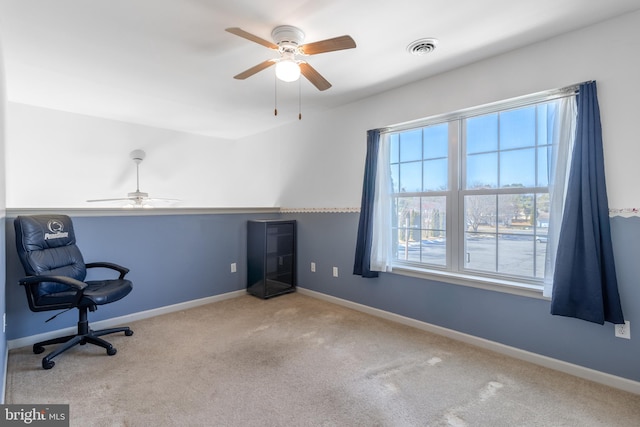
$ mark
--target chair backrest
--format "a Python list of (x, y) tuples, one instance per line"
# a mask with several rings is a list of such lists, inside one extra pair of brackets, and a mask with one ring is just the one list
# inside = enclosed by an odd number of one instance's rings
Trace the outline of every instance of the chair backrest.
[[(14, 220), (17, 252), (27, 275), (35, 276), (48, 275), (56, 275), (70, 277), (83, 282), (86, 276), (86, 267), (82, 256), (77, 246), (72, 221), (67, 215), (45, 215), (19, 216)], [(38, 297), (45, 295), (69, 290), (68, 286), (58, 283), (46, 282), (38, 286)]]

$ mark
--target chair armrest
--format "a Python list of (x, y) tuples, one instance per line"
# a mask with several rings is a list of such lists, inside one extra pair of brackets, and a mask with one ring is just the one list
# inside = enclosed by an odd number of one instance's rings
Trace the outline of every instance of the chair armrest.
[(88, 285), (85, 283), (75, 279), (69, 277), (63, 276), (50, 276), (44, 275), (42, 276), (30, 276), (20, 279), (19, 284), (24, 285), (30, 285), (37, 284), (45, 282), (51, 282), (60, 283), (68, 286), (80, 291), (84, 290)]
[(64, 284), (76, 291), (76, 293), (73, 304), (77, 306), (83, 296), (83, 291), (88, 285), (85, 283), (67, 276), (50, 276), (44, 275), (42, 276), (28, 276), (19, 280), (19, 284), (25, 286), (34, 286), (44, 282), (52, 282)]
[(93, 262), (85, 264), (86, 268), (106, 268), (111, 269), (116, 271), (120, 273), (119, 279), (123, 279), (124, 277), (130, 270), (127, 268), (114, 263), (106, 262)]

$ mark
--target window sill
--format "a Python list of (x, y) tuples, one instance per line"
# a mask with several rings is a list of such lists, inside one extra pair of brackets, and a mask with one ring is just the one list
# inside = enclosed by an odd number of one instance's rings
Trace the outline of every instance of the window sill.
[(391, 272), (397, 274), (418, 278), (465, 286), (528, 297), (540, 299), (549, 300), (549, 298), (543, 296), (543, 288), (539, 285), (529, 284), (518, 282), (470, 275), (457, 273), (429, 270), (418, 268), (414, 268), (407, 266), (394, 266)]

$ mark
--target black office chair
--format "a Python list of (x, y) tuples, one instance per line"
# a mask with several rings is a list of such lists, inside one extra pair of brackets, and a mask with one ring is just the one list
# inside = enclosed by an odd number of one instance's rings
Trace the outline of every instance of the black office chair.
[[(31, 216), (18, 216), (14, 221), (17, 251), (27, 276), (19, 281), (25, 288), (30, 309), (35, 312), (79, 308), (79, 318), (76, 334), (48, 340), (33, 345), (34, 353), (39, 354), (45, 351), (44, 346), (54, 344), (65, 343), (42, 359), (42, 368), (51, 369), (55, 364), (53, 358), (76, 345), (90, 343), (105, 348), (108, 355), (115, 355), (117, 350), (108, 342), (98, 337), (123, 331), (127, 337), (134, 333), (128, 326), (94, 331), (90, 329), (87, 317), (88, 310), (95, 311), (98, 305), (108, 304), (120, 300), (132, 291), (132, 283), (123, 277), (130, 271), (126, 268), (112, 263), (100, 262), (85, 264), (77, 245), (71, 219), (65, 215), (35, 215)], [(115, 270), (120, 276), (116, 279), (85, 281), (87, 268), (100, 268)]]

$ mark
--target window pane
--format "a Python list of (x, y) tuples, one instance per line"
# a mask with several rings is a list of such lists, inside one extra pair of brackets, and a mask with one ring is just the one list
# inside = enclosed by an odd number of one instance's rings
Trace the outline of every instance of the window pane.
[(497, 187), (498, 181), (497, 177), (498, 173), (498, 158), (497, 152), (492, 153), (471, 155), (466, 157), (466, 188), (493, 188)]
[(500, 234), (498, 240), (498, 272), (510, 275), (531, 277), (533, 276), (534, 250), (534, 241), (533, 236), (519, 233), (511, 234)]
[(553, 118), (557, 110), (557, 106), (556, 102), (549, 102), (551, 103), (542, 104), (537, 106), (537, 112), (538, 110), (537, 119), (538, 129), (537, 133), (538, 137), (537, 145), (544, 145), (548, 144), (552, 141), (553, 127)]
[(496, 271), (496, 230), (497, 208), (495, 195), (473, 195), (464, 197), (465, 227), (465, 243), (464, 264), (465, 268), (487, 271)]
[(535, 145), (536, 129), (536, 111), (535, 106), (525, 108), (507, 111), (500, 113), (500, 150), (515, 148), (530, 147)]
[(446, 196), (437, 196), (433, 197), (407, 197), (397, 198), (396, 203), (398, 207), (394, 225), (395, 247), (395, 258), (400, 260), (433, 265), (446, 266)]
[(409, 161), (422, 160), (422, 129), (410, 131), (399, 134), (400, 146), (400, 161), (404, 162)]
[(436, 125), (423, 128), (424, 148), (424, 158), (429, 159), (447, 157), (448, 155), (448, 123), (443, 123), (445, 124)]
[(536, 209), (535, 248), (536, 248), (535, 255), (535, 276), (539, 278), (544, 278), (545, 267), (547, 247), (547, 238), (549, 223), (549, 219), (550, 197), (548, 193), (543, 193), (536, 196)]
[(496, 195), (473, 195), (471, 196), (465, 196), (464, 200), (465, 222), (465, 226), (468, 231), (476, 233), (479, 232), (495, 232), (495, 228), (497, 215), (496, 208)]
[(399, 165), (400, 169), (400, 187), (399, 192), (420, 192), (422, 189), (422, 162), (411, 162), (409, 163), (402, 163)]
[(393, 163), (398, 163), (399, 161), (399, 135), (397, 134), (394, 134), (390, 135), (390, 162)]
[(537, 186), (542, 187), (546, 187), (549, 185), (550, 173), (551, 151), (552, 151), (551, 146), (544, 146), (537, 149), (537, 166)]
[(500, 221), (507, 229), (502, 231), (509, 233), (513, 230), (518, 230), (518, 234), (533, 234), (532, 229), (535, 221), (534, 214), (534, 196), (531, 194), (508, 194), (498, 196), (499, 215)]
[(498, 113), (470, 118), (466, 120), (466, 150), (467, 154), (491, 151), (496, 151), (498, 148)]
[(509, 275), (534, 277), (534, 266), (537, 261), (535, 255), (536, 250), (534, 236), (536, 227), (535, 220), (535, 206), (533, 194), (517, 194), (513, 195), (498, 195), (499, 216), (498, 255), (497, 271)]
[(524, 149), (505, 151), (500, 153), (500, 185), (502, 188), (509, 187), (531, 187), (535, 186), (535, 149)]
[(439, 159), (437, 160), (428, 160), (423, 163), (424, 167), (424, 181), (423, 185), (424, 191), (440, 191), (447, 190), (448, 186), (448, 159)]
[(549, 225), (549, 219), (550, 197), (549, 193), (542, 193), (536, 195), (536, 207), (535, 218), (537, 230), (537, 234), (542, 234), (546, 236)]
[(397, 199), (397, 213), (394, 226), (396, 230), (397, 236), (396, 249), (397, 247), (396, 257), (399, 259), (420, 262), (421, 220), (421, 208), (420, 197), (402, 197)]
[(465, 232), (465, 239), (464, 267), (468, 269), (491, 272), (496, 272), (496, 234), (486, 233)]
[(398, 199), (398, 223), (399, 227), (420, 228), (420, 221), (417, 215), (419, 215), (421, 208), (420, 201), (420, 197), (403, 197)]
[(437, 197), (422, 197), (422, 221), (421, 262), (431, 264), (446, 266), (446, 196), (439, 196)]
[(398, 193), (400, 188), (399, 183), (400, 183), (399, 178), (399, 165), (397, 164), (392, 164), (390, 167), (391, 172), (392, 188), (394, 193)]

